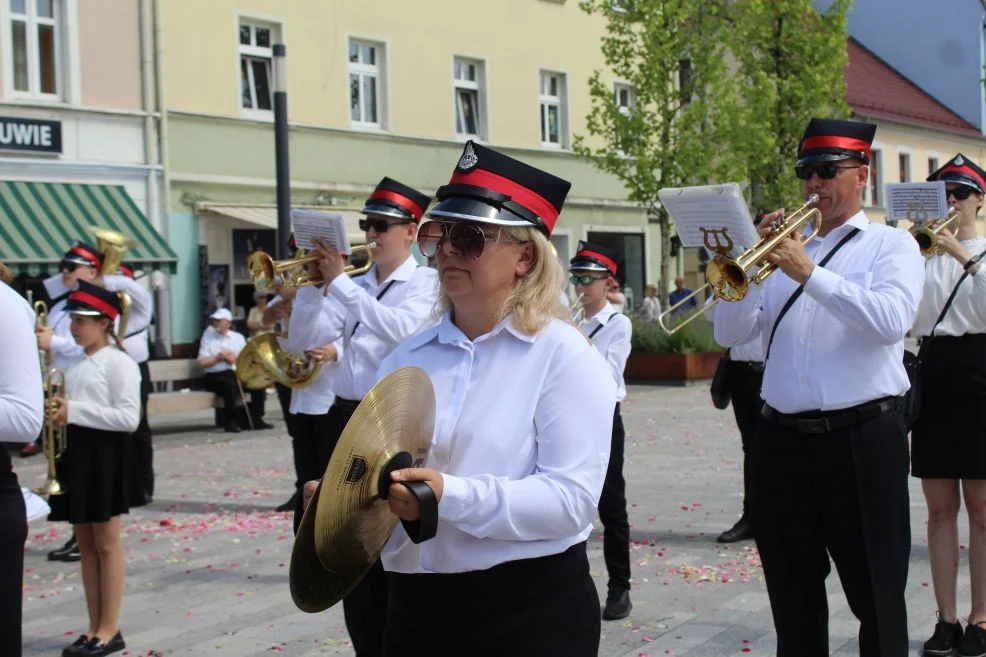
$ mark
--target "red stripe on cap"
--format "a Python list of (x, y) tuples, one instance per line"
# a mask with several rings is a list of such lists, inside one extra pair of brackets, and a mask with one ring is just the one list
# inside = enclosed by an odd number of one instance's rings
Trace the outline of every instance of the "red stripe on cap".
[(986, 181), (974, 170), (966, 166), (959, 167), (953, 166), (947, 166), (941, 170), (939, 177), (943, 174), (949, 172), (954, 172), (966, 175), (972, 178), (980, 184), (981, 189), (986, 190)]
[(807, 150), (817, 148), (839, 148), (854, 151), (862, 151), (869, 159), (871, 146), (868, 142), (850, 137), (825, 135), (810, 137), (804, 140), (801, 146), (801, 150)]
[(416, 221), (420, 220), (424, 212), (424, 208), (422, 208), (416, 203), (407, 197), (393, 191), (382, 189), (377, 189), (371, 194), (370, 199), (382, 199), (391, 201), (410, 212)]
[(610, 270), (610, 271), (615, 277), (617, 270), (617, 263), (610, 258), (600, 253), (589, 250), (583, 250), (576, 253), (575, 258), (584, 257), (589, 257), (599, 261)]
[(551, 202), (528, 188), (514, 181), (494, 173), (476, 168), (467, 172), (455, 171), (449, 183), (471, 185), (488, 189), (510, 196), (512, 200), (516, 202), (542, 219), (550, 233), (558, 219), (559, 212)]
[(96, 254), (80, 246), (74, 246), (68, 251), (80, 256), (92, 263), (92, 266), (98, 269), (101, 268), (102, 262)]
[(80, 292), (78, 291), (71, 294), (70, 299), (86, 304), (106, 314), (110, 319), (115, 320), (117, 316), (118, 312), (115, 307), (103, 300), (86, 292)]

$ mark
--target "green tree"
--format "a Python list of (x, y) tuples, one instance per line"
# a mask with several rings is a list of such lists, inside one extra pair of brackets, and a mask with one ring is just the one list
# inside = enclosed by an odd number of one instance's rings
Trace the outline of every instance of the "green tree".
[(666, 307), (669, 281), (671, 222), (657, 195), (660, 189), (734, 180), (746, 169), (723, 145), (721, 123), (736, 93), (729, 78), (722, 36), (721, 2), (709, 0), (583, 0), (580, 5), (585, 12), (605, 16), (608, 30), (602, 40), (602, 52), (608, 71), (594, 71), (589, 81), (592, 104), (587, 120), (587, 135), (575, 136), (574, 151), (590, 159), (596, 167), (617, 177), (626, 187), (629, 199), (642, 205), (650, 222), (659, 225), (661, 244), (661, 262), (658, 289)]
[(793, 174), (794, 158), (805, 127), (812, 116), (843, 118), (849, 115), (844, 101), (848, 35), (846, 16), (853, 0), (831, 0), (824, 11), (815, 10), (812, 0), (743, 0), (729, 3), (727, 10), (728, 30), (724, 32), (735, 65), (733, 72), (740, 93), (734, 132), (727, 139), (747, 163), (746, 179), (752, 183), (752, 203), (769, 209), (789, 207), (802, 196), (801, 184)]

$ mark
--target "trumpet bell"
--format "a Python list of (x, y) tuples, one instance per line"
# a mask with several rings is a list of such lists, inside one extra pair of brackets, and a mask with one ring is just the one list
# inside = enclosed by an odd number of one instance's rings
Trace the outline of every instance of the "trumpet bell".
[[(296, 288), (311, 285), (321, 286), (325, 284), (324, 278), (320, 273), (312, 274), (307, 273), (307, 266), (320, 258), (319, 254), (311, 254), (295, 258), (276, 261), (268, 254), (262, 251), (257, 251), (248, 256), (247, 265), (250, 278), (257, 289), (263, 291), (270, 291), (279, 283), (286, 287)], [(344, 273), (351, 276), (359, 275), (369, 271), (374, 261), (372, 250), (377, 244), (372, 243), (351, 247), (351, 254), (366, 252), (367, 262), (360, 267), (348, 266), (344, 268)]]
[(952, 206), (945, 220), (939, 222), (935, 225), (931, 226), (925, 223), (918, 223), (911, 227), (909, 231), (917, 242), (921, 253), (927, 259), (943, 252), (938, 242), (938, 234), (944, 229), (957, 230), (961, 217), (960, 211)]

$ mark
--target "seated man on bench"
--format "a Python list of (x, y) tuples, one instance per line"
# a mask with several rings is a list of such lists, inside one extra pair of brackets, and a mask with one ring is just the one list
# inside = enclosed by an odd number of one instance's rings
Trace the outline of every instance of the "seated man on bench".
[[(222, 397), (226, 421), (224, 430), (229, 433), (236, 433), (240, 431), (236, 418), (237, 400), (240, 394), (234, 370), (236, 358), (247, 343), (243, 335), (230, 329), (232, 318), (231, 312), (226, 308), (219, 308), (210, 316), (211, 326), (206, 329), (201, 340), (198, 355), (198, 361), (205, 373), (204, 382), (206, 389)], [(249, 411), (254, 429), (268, 429), (274, 426), (263, 421), (266, 389), (250, 390), (251, 400)]]

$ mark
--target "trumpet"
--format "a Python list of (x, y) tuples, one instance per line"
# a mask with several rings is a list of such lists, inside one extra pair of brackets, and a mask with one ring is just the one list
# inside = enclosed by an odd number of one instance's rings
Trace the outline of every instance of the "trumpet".
[[(36, 334), (39, 330), (49, 328), (47, 316), (47, 306), (44, 301), (40, 300), (34, 303), (33, 306), (35, 313), (35, 330)], [(40, 348), (38, 350), (40, 366), (42, 373), (46, 372), (50, 364), (48, 350)]]
[(65, 382), (65, 375), (63, 370), (58, 368), (51, 368), (43, 382), (45, 393), (45, 400), (46, 416), (45, 431), (42, 441), (42, 447), (46, 457), (47, 467), (46, 479), (42, 485), (33, 492), (45, 497), (57, 496), (65, 491), (57, 478), (56, 462), (64, 453), (67, 447), (67, 435), (65, 427), (55, 427), (52, 421), (53, 401), (56, 397), (60, 397), (64, 394)]
[(957, 230), (961, 221), (961, 215), (958, 209), (954, 206), (950, 209), (946, 218), (932, 227), (925, 223), (918, 223), (911, 227), (909, 231), (917, 241), (922, 255), (928, 258), (936, 255), (940, 255), (943, 251), (938, 244), (938, 233), (947, 227), (951, 230)]
[(585, 294), (583, 293), (578, 295), (578, 296), (569, 308), (569, 313), (573, 317), (572, 321), (576, 328), (581, 328), (585, 321), (585, 309), (582, 303), (582, 298)]
[[(286, 287), (296, 288), (311, 285), (321, 286), (325, 284), (325, 280), (320, 273), (312, 274), (307, 273), (307, 265), (317, 261), (321, 256), (313, 254), (277, 261), (263, 251), (256, 251), (248, 257), (247, 263), (250, 279), (258, 290), (267, 291), (273, 289), (277, 282)], [(377, 246), (374, 241), (367, 244), (352, 247), (352, 253), (365, 252), (368, 257), (367, 263), (360, 267), (349, 265), (344, 268), (344, 273), (351, 276), (359, 275), (367, 272), (374, 262), (373, 251)]]
[[(774, 230), (735, 258), (731, 258), (728, 254), (734, 244), (727, 234), (722, 244), (717, 236), (726, 233), (726, 229), (716, 230), (704, 230), (706, 247), (716, 252), (716, 256), (709, 262), (706, 271), (706, 284), (679, 301), (658, 317), (659, 324), (666, 333), (673, 334), (698, 317), (721, 300), (732, 302), (739, 301), (747, 295), (751, 284), (760, 284), (776, 271), (778, 267), (764, 260), (782, 241), (794, 234), (801, 234), (805, 243), (816, 237), (821, 227), (821, 214), (818, 209), (809, 207), (818, 202), (818, 194), (811, 194), (805, 203), (792, 214), (784, 217)], [(682, 319), (675, 318), (675, 323), (668, 327), (667, 320), (678, 314), (684, 306), (696, 305), (696, 310)], [(700, 307), (697, 303), (697, 296), (711, 292), (716, 298), (710, 303)], [(751, 275), (746, 272), (758, 265), (760, 270)], [(812, 229), (807, 234), (803, 233), (810, 225)]]

